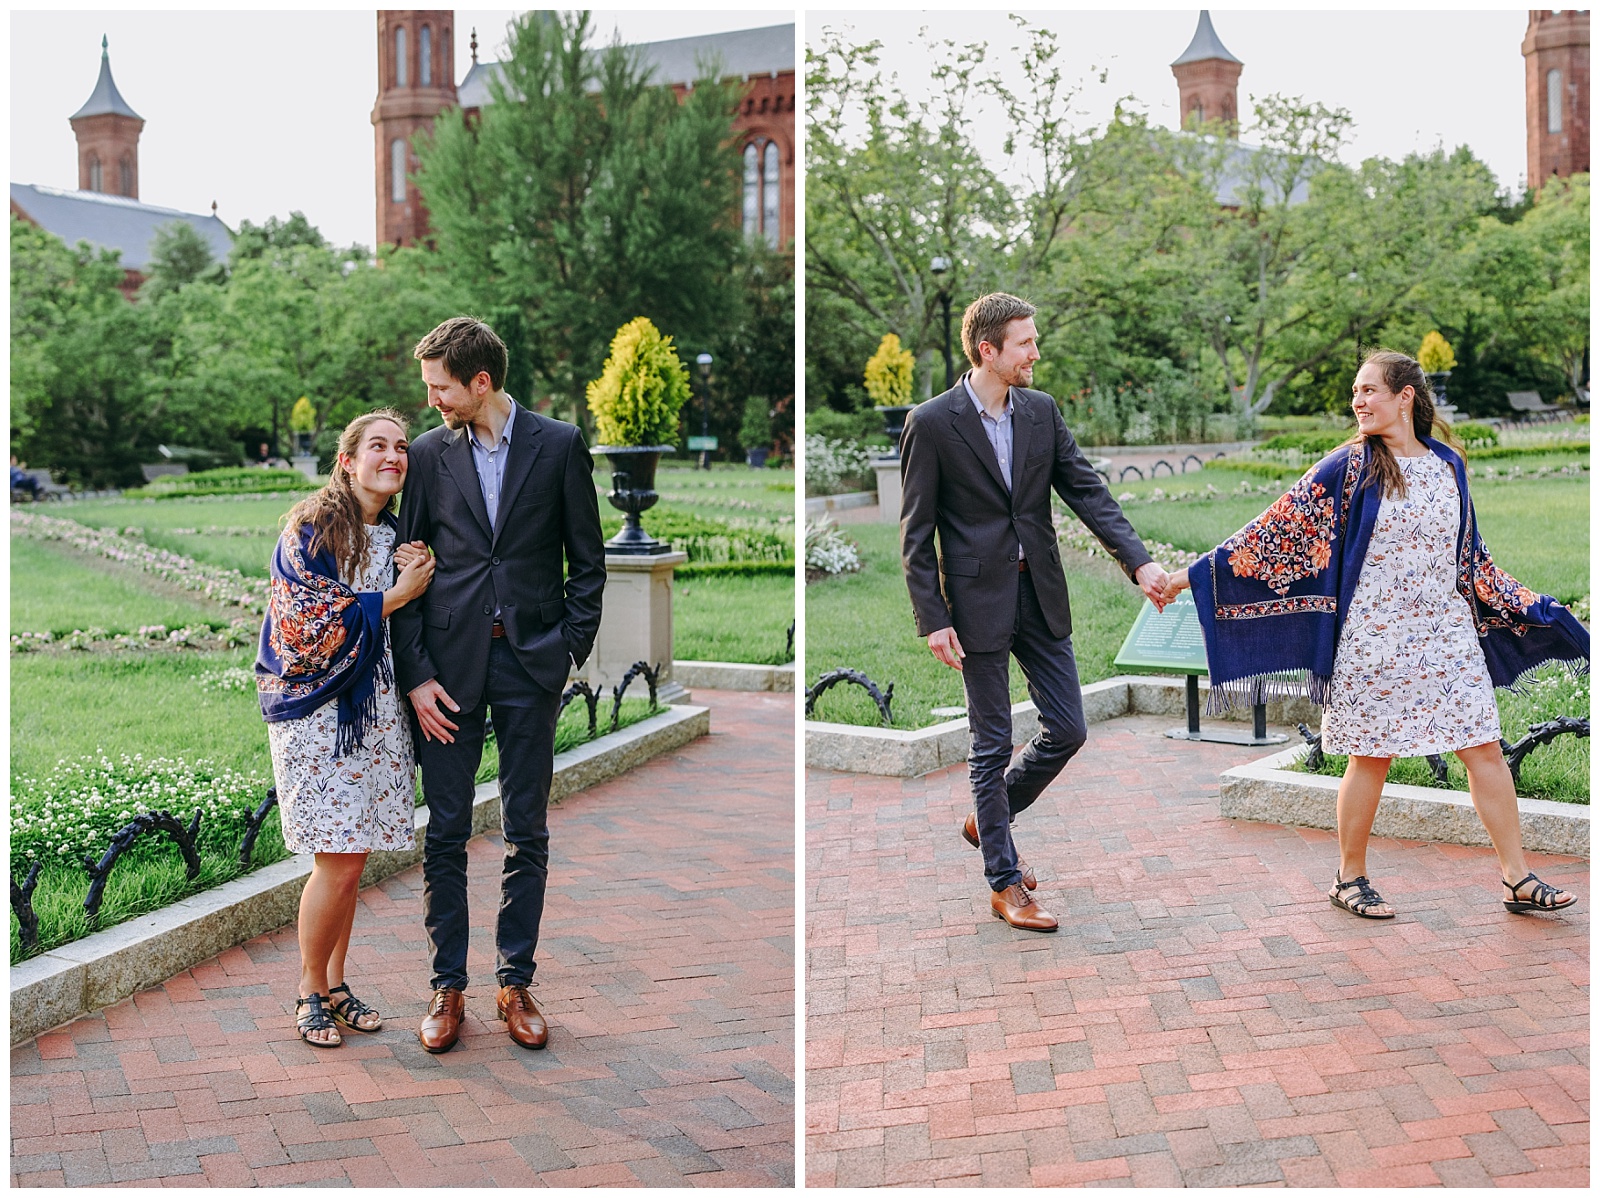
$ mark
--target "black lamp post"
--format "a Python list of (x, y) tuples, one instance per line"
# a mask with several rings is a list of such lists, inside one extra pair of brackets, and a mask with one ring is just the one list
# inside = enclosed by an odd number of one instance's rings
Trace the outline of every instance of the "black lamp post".
[[(709, 437), (710, 400), (709, 395), (709, 377), (714, 357), (709, 353), (700, 353), (696, 359), (701, 381), (702, 393), (702, 438)], [(702, 449), (700, 466), (708, 471), (711, 467), (709, 449)]]
[[(943, 286), (939, 295), (943, 313), (943, 353), (945, 365), (945, 391), (953, 388), (955, 378), (951, 347), (951, 299), (948, 286)], [(930, 263), (930, 272), (941, 282), (950, 269), (952, 264), (949, 258), (942, 256), (935, 256)]]

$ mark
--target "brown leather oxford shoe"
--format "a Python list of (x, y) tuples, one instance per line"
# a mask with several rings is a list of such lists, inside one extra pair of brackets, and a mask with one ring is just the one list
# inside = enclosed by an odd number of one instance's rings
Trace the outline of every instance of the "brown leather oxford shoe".
[(464, 993), (461, 989), (442, 988), (434, 991), (428, 1011), (419, 1028), (418, 1037), (423, 1047), (431, 1053), (441, 1053), (449, 1050), (458, 1041), (460, 1026), (464, 1013)]
[[(968, 814), (962, 828), (962, 834), (965, 840), (974, 848), (980, 848), (975, 812)], [(1018, 856), (1018, 867), (1022, 875), (1022, 880), (1027, 889), (1032, 890), (1037, 889), (1037, 878), (1032, 868)]]
[(1024, 886), (1017, 884), (1000, 891), (991, 893), (991, 908), (994, 914), (1015, 928), (1046, 932), (1056, 931), (1059, 923), (1054, 916), (1040, 907)]
[(512, 1039), (521, 1046), (531, 1049), (542, 1049), (548, 1041), (548, 1027), (547, 1022), (524, 986), (511, 985), (501, 988), (497, 997), (497, 1009), (500, 1018), (506, 1022), (508, 1031)]

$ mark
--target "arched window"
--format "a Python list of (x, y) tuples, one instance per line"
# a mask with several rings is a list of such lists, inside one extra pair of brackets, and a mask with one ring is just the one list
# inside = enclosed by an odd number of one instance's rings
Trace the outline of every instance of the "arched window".
[(119, 163), (120, 189), (119, 194), (129, 197), (133, 196), (135, 191), (132, 160), (125, 155)]
[(421, 27), (419, 38), (419, 84), (423, 87), (432, 87), (432, 64), (431, 60), (432, 42), (431, 28), (426, 25)]
[(406, 199), (407, 150), (405, 140), (397, 137), (391, 144), (391, 198), (393, 203), (404, 203)]
[(767, 141), (764, 152), (762, 230), (769, 245), (774, 247), (778, 246), (780, 197), (779, 180), (779, 150), (775, 141)]
[(406, 30), (403, 26), (396, 29), (395, 34), (395, 86), (400, 87), (408, 86)]
[(1562, 133), (1563, 84), (1562, 73), (1559, 69), (1553, 69), (1547, 72), (1547, 131), (1553, 134)]
[(754, 237), (759, 233), (761, 212), (761, 174), (759, 150), (753, 142), (744, 148), (743, 226), (747, 236)]
[(88, 167), (89, 183), (89, 190), (93, 192), (103, 192), (103, 181), (102, 166), (98, 156), (92, 154), (89, 159)]

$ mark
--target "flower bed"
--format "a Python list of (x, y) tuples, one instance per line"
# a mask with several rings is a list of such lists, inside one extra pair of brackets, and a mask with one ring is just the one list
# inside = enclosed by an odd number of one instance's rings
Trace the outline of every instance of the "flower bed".
[(268, 592), (267, 577), (249, 578), (237, 571), (202, 564), (168, 550), (155, 548), (132, 536), (108, 530), (91, 528), (71, 520), (14, 510), (11, 515), (11, 533), (40, 540), (60, 542), (85, 553), (128, 564), (223, 605), (242, 607), (259, 615), (266, 611)]

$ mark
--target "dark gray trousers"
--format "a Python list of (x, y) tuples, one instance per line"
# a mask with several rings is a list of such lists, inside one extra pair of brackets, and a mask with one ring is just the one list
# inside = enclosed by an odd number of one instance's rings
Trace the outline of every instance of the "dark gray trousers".
[[(1070, 636), (1057, 638), (1049, 631), (1028, 572), (1021, 575), (1010, 647), (985, 653), (968, 652), (962, 663), (971, 738), (969, 772), (986, 880), (998, 892), (1021, 881), (1017, 855), (1009, 824), (1037, 798), (1087, 740), (1080, 686)], [(1008, 657), (1015, 656), (1027, 679), (1029, 694), (1038, 709), (1040, 728), (1011, 767), (1012, 728)]]
[[(459, 726), (452, 744), (424, 740), (413, 718), (413, 733), (422, 770), (424, 797), (430, 813), (424, 849), (424, 920), (433, 960), (433, 987), (466, 989), (470, 923), (467, 899), (467, 842), (471, 835), (474, 778), (482, 757), (486, 707), (496, 735), (505, 852), (496, 939), (499, 985), (526, 985), (531, 983), (548, 873), (547, 804), (553, 769), (553, 741), (560, 696), (539, 686), (526, 672), (503, 637), (492, 641), (484, 694), (467, 711), (445, 714)], [(466, 696), (451, 696), (465, 708)]]

